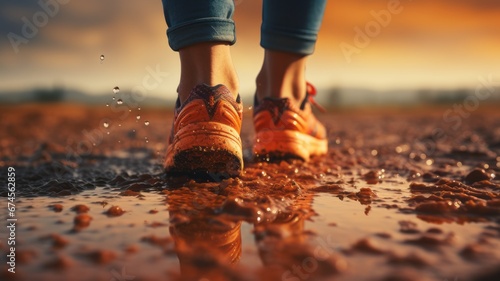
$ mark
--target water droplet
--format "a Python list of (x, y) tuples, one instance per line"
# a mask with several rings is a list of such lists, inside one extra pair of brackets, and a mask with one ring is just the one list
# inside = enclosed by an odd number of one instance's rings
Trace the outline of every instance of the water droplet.
[(141, 109), (139, 106), (138, 108), (139, 112)]
[(110, 124), (108, 122), (104, 122), (103, 125), (105, 128), (108, 128)]
[(100, 55), (100, 62), (102, 63), (104, 61), (105, 57), (104, 55)]
[(106, 103), (106, 107), (109, 107), (109, 105), (110, 104)]
[(114, 94), (115, 94), (119, 93), (120, 89), (118, 86), (115, 86), (112, 90)]
[(148, 121), (146, 121), (144, 122), (145, 126), (149, 126), (150, 122)]
[(129, 113), (130, 112), (133, 110), (129, 109)]
[(131, 131), (135, 133), (137, 131), (134, 129)]
[(122, 99), (118, 99), (117, 102), (118, 106), (119, 105), (123, 104), (123, 100)]
[(252, 110), (252, 108), (254, 107), (250, 106), (249, 105), (248, 110)]
[(117, 99), (113, 96), (112, 99), (113, 100)]
[(106, 132), (108, 136), (110, 133), (109, 131)]
[(372, 156), (377, 156), (378, 155), (378, 151), (376, 150), (372, 150), (371, 153)]
[(139, 115), (137, 115), (136, 118), (138, 120), (140, 120), (141, 116)]

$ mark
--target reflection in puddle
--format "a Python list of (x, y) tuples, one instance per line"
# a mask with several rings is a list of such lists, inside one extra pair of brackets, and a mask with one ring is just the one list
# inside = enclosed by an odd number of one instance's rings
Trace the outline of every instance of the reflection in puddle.
[[(469, 276), (472, 272), (494, 266), (498, 257), (498, 240), (500, 229), (497, 224), (486, 219), (471, 226), (471, 222), (458, 224), (448, 220), (431, 220), (408, 211), (415, 197), (403, 179), (395, 177), (393, 182), (372, 184), (364, 188), (357, 188), (357, 184), (364, 186), (360, 180), (350, 184), (328, 183), (330, 178), (326, 177), (313, 185), (306, 181), (283, 180), (271, 185), (262, 179), (244, 181), (234, 178), (220, 183), (186, 183), (184, 187), (153, 192), (95, 190), (83, 192), (75, 196), (56, 198), (38, 197), (19, 200), (19, 217), (24, 222), (17, 235), (24, 238), (18, 253), (24, 269), (20, 275), (29, 279), (34, 273), (38, 280), (62, 280), (71, 276), (70, 280), (110, 280), (113, 271), (118, 272), (124, 268), (129, 276), (134, 276), (141, 280), (257, 280), (328, 280), (333, 277), (340, 280), (384, 279), (389, 276), (412, 280), (441, 280), (458, 276)], [(109, 216), (108, 211), (115, 206), (124, 212), (119, 216)], [(359, 270), (359, 263), (369, 270)]]

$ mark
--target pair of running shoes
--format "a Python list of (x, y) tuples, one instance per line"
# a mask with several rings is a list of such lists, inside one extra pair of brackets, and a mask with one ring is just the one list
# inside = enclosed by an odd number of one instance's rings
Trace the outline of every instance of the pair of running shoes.
[[(243, 105), (239, 95), (235, 98), (224, 85), (211, 86), (202, 83), (193, 88), (187, 100), (182, 105), (178, 99), (175, 107), (173, 124), (170, 135), (164, 167), (167, 173), (176, 174), (184, 174), (204, 177), (208, 175), (215, 179), (234, 177), (240, 174), (244, 166), (243, 159), (242, 144), (240, 133), (242, 123)], [(312, 111), (311, 104), (315, 104), (313, 97), (316, 93), (316, 89), (308, 82), (306, 96), (299, 106), (295, 105), (287, 98), (265, 98), (259, 102), (255, 96), (253, 117), (255, 132), (255, 141), (253, 147), (253, 155), (260, 160), (296, 158), (307, 161), (314, 155), (326, 154), (328, 145), (325, 127), (317, 120)]]

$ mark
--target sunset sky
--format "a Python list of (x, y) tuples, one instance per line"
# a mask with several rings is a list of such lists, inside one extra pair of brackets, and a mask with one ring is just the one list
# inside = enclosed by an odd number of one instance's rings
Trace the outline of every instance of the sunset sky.
[[(400, 88), (446, 88), (473, 87), (478, 84), (478, 76), (494, 75), (500, 82), (500, 0), (401, 0), (397, 13), (390, 13), (388, 7), (393, 0), (363, 0), (335, 1), (329, 0), (315, 53), (310, 59), (308, 66), (308, 79), (320, 88), (337, 87), (351, 87), (381, 90)], [(9, 33), (21, 36), (25, 18), (33, 22), (33, 15), (40, 15), (43, 10), (36, 1), (2, 1), (0, 20), (0, 92), (41, 87), (61, 86), (96, 94), (109, 93), (115, 85), (127, 91), (141, 84), (149, 69), (158, 69), (167, 74), (147, 94), (152, 96), (173, 97), (179, 77), (179, 63), (177, 54), (169, 49), (165, 33), (166, 29), (160, 0), (135, 1), (103, 0), (60, 0), (58, 11), (48, 17), (47, 24), (38, 28), (34, 35), (19, 44), (17, 54), (9, 39)], [(259, 47), (259, 36), (261, 17), (261, 1), (251, 0), (238, 0), (236, 8), (237, 42), (232, 51), (241, 82), (241, 92), (245, 95), (253, 94), (254, 78), (260, 67), (264, 51)], [(361, 47), (356, 45), (356, 30), (363, 30), (370, 25), (371, 34)], [(374, 14), (391, 14), (382, 27), (374, 22)], [(357, 47), (356, 52), (347, 57), (341, 46)], [(98, 58), (101, 54), (106, 56), (102, 64)]]

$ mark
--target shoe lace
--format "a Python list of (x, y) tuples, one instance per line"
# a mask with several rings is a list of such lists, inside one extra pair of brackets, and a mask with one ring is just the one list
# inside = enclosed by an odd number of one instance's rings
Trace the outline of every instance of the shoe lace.
[(315, 101), (314, 97), (316, 96), (317, 92), (316, 88), (310, 83), (308, 82), (306, 82), (306, 91), (308, 95), (308, 98), (309, 102), (322, 112), (325, 113), (326, 111), (326, 109)]

